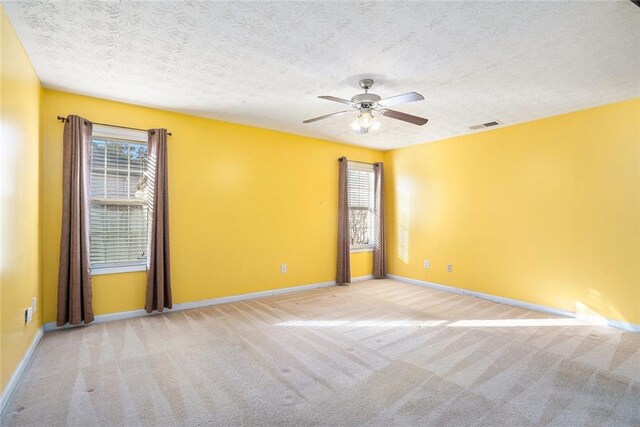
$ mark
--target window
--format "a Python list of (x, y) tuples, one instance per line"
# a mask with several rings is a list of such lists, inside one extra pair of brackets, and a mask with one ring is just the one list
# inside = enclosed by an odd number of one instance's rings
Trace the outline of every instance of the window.
[(374, 178), (373, 165), (354, 162), (349, 162), (348, 167), (348, 193), (350, 237), (351, 249), (355, 251), (372, 250), (374, 245)]
[(91, 174), (90, 182), (91, 202), (90, 262), (93, 274), (99, 274), (145, 270), (148, 235), (148, 212), (147, 203), (149, 188), (147, 168), (147, 133), (143, 131), (134, 131), (108, 126), (94, 125), (92, 141)]

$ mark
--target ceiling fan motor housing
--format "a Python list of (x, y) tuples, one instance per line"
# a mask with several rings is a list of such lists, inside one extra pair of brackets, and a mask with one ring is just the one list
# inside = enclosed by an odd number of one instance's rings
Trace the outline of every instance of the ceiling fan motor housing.
[(364, 93), (353, 96), (351, 99), (352, 102), (359, 104), (360, 108), (372, 108), (376, 106), (377, 102), (381, 100), (381, 97), (376, 94), (368, 93)]

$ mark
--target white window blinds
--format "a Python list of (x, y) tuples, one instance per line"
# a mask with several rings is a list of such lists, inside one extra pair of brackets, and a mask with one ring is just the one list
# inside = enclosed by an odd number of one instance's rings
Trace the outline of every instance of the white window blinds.
[(119, 128), (108, 128), (101, 126), (95, 126), (92, 141), (91, 178), (91, 225), (90, 260), (92, 269), (140, 265), (145, 266), (148, 234), (147, 192), (148, 188), (146, 132), (137, 133), (129, 131), (118, 132)]
[(352, 248), (367, 247), (372, 247), (374, 243), (374, 178), (373, 165), (353, 162), (349, 162), (348, 169), (348, 193), (349, 215), (349, 223), (351, 243)]

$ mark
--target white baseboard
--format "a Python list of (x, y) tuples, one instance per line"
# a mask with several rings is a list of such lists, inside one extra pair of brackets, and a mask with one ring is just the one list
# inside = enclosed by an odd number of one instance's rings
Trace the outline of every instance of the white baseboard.
[(0, 415), (2, 414), (8, 403), (23, 373), (30, 361), (43, 335), (43, 327), (40, 327), (37, 331), (29, 347), (14, 372), (0, 396)]
[[(563, 316), (567, 317), (576, 318), (576, 313), (571, 311), (557, 309), (527, 302), (493, 295), (445, 285), (409, 278), (402, 276), (387, 274), (387, 277), (406, 283), (417, 285), (456, 294), (476, 297), (494, 302), (523, 308), (544, 313)], [(640, 333), (640, 326), (619, 320), (606, 319), (608, 326), (632, 332)]]
[[(225, 297), (214, 298), (210, 299), (174, 304), (172, 309), (167, 309), (163, 312), (171, 312), (222, 304), (284, 294), (337, 285), (335, 281), (322, 282), (298, 286), (275, 289)], [(101, 323), (118, 320), (160, 314), (158, 313), (148, 313), (143, 309), (129, 311), (105, 314), (96, 316), (92, 324)], [(82, 323), (75, 325), (57, 326), (55, 322), (49, 322), (44, 325), (44, 331), (72, 328), (85, 325)], [(352, 278), (352, 282), (356, 282), (373, 279), (373, 275), (367, 275)]]

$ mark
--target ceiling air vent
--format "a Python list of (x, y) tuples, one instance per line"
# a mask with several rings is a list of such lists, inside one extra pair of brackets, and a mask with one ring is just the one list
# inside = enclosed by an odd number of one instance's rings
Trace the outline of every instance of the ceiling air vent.
[(487, 128), (500, 125), (502, 123), (496, 120), (497, 121), (493, 121), (478, 125), (472, 126), (469, 128), (472, 130), (477, 130), (485, 128)]

